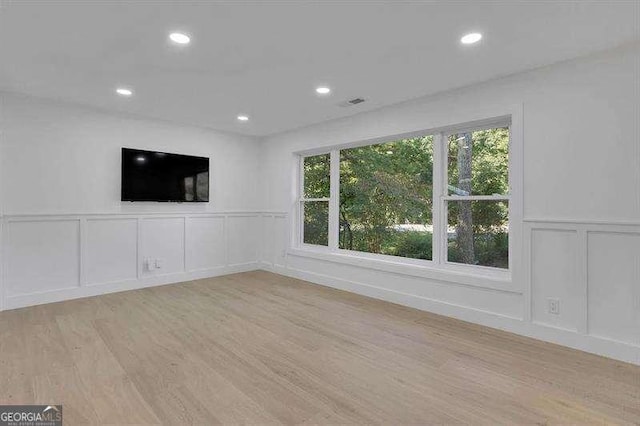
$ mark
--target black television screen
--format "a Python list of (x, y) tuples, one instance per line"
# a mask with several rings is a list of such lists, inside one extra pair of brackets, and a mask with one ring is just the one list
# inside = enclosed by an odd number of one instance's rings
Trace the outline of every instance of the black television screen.
[(183, 202), (209, 202), (209, 158), (141, 150), (126, 148), (122, 148), (121, 201), (160, 201)]

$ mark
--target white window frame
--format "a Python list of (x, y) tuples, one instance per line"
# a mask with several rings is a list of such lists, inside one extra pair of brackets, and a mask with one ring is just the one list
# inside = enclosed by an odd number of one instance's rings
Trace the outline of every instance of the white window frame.
[[(460, 270), (479, 271), (486, 271), (490, 273), (505, 269), (478, 265), (471, 265), (448, 261), (448, 202), (457, 201), (507, 201), (509, 214), (508, 219), (511, 227), (511, 196), (512, 192), (511, 175), (511, 119), (473, 127), (459, 127), (438, 134), (438, 147), (440, 159), (438, 167), (440, 177), (437, 188), (434, 183), (434, 210), (438, 209), (439, 227), (434, 226), (434, 251), (438, 246), (438, 259), (439, 263), (448, 267), (454, 267)], [(446, 159), (448, 155), (448, 136), (458, 133), (472, 133), (478, 131), (505, 127), (509, 130), (508, 174), (509, 184), (507, 194), (503, 195), (474, 195), (464, 196), (448, 194), (448, 163)], [(511, 228), (509, 228), (509, 238), (508, 267), (505, 271), (513, 271), (512, 258)], [(436, 173), (436, 167), (434, 163), (434, 176)], [(439, 236), (435, 237), (436, 232)]]
[[(331, 224), (330, 220), (329, 220), (328, 233), (328, 246), (313, 244), (304, 243), (304, 204), (307, 202), (328, 202), (329, 206), (329, 219), (331, 216), (331, 202), (332, 198), (333, 177), (330, 173), (330, 197), (310, 198), (306, 198), (304, 195), (304, 162), (305, 158), (323, 155), (330, 154), (330, 151), (299, 155), (298, 188), (298, 205), (297, 210), (298, 236), (297, 243), (300, 247), (304, 247), (309, 249), (326, 250), (332, 247)], [(333, 164), (330, 164), (330, 169), (333, 169)], [(333, 158), (333, 155), (330, 156), (330, 162)]]
[[(366, 267), (386, 271), (482, 287), (521, 293), (522, 261), (523, 168), (522, 117), (522, 105), (506, 109), (506, 114), (484, 115), (492, 118), (468, 119), (459, 124), (452, 124), (425, 130), (387, 136), (356, 142), (335, 145), (319, 150), (297, 152), (299, 159), (299, 169), (296, 235), (290, 253), (296, 255)], [(434, 231), (432, 260), (416, 259), (342, 249), (338, 248), (339, 217), (340, 150), (361, 146), (373, 145), (396, 140), (433, 134), (433, 203), (432, 222)], [(447, 134), (469, 132), (498, 127), (509, 127), (509, 190), (507, 195), (483, 195), (463, 197), (447, 194)], [(447, 201), (476, 200), (507, 201), (509, 214), (509, 269), (451, 262), (447, 261)], [(321, 199), (303, 199), (304, 180), (304, 157), (330, 153), (330, 197)], [(327, 201), (329, 205), (328, 247), (303, 243), (303, 201)]]

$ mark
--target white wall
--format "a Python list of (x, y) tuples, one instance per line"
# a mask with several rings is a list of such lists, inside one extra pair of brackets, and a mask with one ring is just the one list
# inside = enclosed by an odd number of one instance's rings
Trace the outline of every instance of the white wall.
[[(257, 268), (260, 233), (254, 232), (261, 220), (256, 182), (259, 163), (259, 147), (257, 139), (167, 123), (109, 114), (86, 108), (9, 94), (0, 94), (0, 185), (2, 213), (2, 284), (0, 294), (0, 309), (17, 307), (251, 269)], [(210, 203), (124, 203), (120, 201), (120, 168), (121, 146), (210, 157)], [(160, 261), (160, 269), (147, 268), (147, 259)]]
[[(219, 211), (253, 209), (259, 208), (258, 192), (255, 183), (255, 171), (259, 164), (258, 159), (257, 140), (253, 138), (150, 120), (132, 119), (125, 116), (112, 115), (85, 108), (32, 98), (0, 93), (1, 110), (0, 121), (0, 179), (2, 183), (4, 215), (56, 213), (108, 213), (164, 211)], [(210, 157), (210, 202), (189, 204), (161, 203), (120, 203), (120, 160), (122, 147), (128, 147)]]
[[(335, 255), (311, 255), (294, 250), (277, 262), (267, 260), (266, 265), (276, 271), (324, 284), (501, 328), (633, 362), (640, 363), (640, 180), (640, 46), (636, 44), (588, 58), (584, 58), (458, 90), (269, 137), (263, 143), (263, 207), (290, 215), (295, 211), (296, 159), (295, 152), (450, 125), (457, 117), (472, 117), (482, 112), (520, 105), (523, 112), (524, 170), (523, 259), (511, 285), (503, 289), (464, 285), (435, 274), (412, 274), (374, 270), (369, 262), (339, 258)], [(274, 238), (292, 225), (271, 222), (265, 234)], [(547, 313), (547, 298), (558, 298), (561, 302), (560, 315)], [(281, 253), (285, 244), (281, 243), (273, 249), (272, 259)]]

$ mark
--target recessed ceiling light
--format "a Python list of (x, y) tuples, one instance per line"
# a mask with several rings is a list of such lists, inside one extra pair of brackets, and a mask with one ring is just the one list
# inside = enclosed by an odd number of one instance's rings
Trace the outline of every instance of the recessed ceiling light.
[(245, 115), (238, 115), (237, 118), (239, 121), (248, 121), (249, 119), (249, 117)]
[(328, 87), (320, 86), (322, 87), (317, 87), (316, 90), (317, 93), (323, 95), (329, 94), (331, 91), (332, 90)]
[(126, 88), (117, 88), (116, 91), (119, 95), (127, 97), (131, 96), (133, 93), (134, 92), (130, 89)]
[(473, 44), (481, 40), (482, 38), (482, 34), (478, 33), (470, 33), (465, 35), (460, 39), (461, 43), (466, 44)]
[(184, 33), (174, 32), (169, 35), (170, 40), (178, 44), (186, 44), (190, 43), (190, 37)]

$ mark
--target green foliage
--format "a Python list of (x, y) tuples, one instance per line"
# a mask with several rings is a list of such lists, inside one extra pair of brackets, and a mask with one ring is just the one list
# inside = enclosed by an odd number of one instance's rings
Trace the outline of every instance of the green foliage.
[[(304, 198), (328, 198), (330, 195), (330, 154), (323, 154), (321, 155), (306, 157), (304, 160)], [(304, 230), (303, 234), (305, 243), (328, 246), (328, 202), (324, 201), (312, 201), (304, 203)]]
[(419, 259), (432, 259), (432, 233), (409, 231), (404, 232), (396, 232), (394, 236), (394, 246), (389, 254), (403, 257)]
[(324, 154), (304, 158), (304, 198), (328, 198), (330, 194), (330, 154)]
[(381, 254), (384, 245), (388, 245), (389, 227), (394, 224), (431, 224), (433, 157), (432, 136), (427, 136), (343, 150), (341, 152), (340, 181), (340, 215), (341, 227), (340, 248), (354, 249)]
[(304, 230), (303, 234), (304, 238), (304, 243), (328, 246), (328, 202), (324, 201), (316, 201), (314, 202), (304, 202)]
[[(474, 234), (474, 246), (476, 261), (476, 265), (501, 268), (508, 268), (508, 233), (504, 232), (499, 232), (495, 233)], [(457, 243), (457, 239), (450, 239), (448, 243), (448, 261), (461, 263), (460, 248)]]
[(460, 208), (465, 205), (470, 206), (473, 218), (472, 227), (475, 233), (491, 233), (504, 231), (508, 223), (508, 205), (506, 201), (451, 201), (447, 203), (448, 205), (448, 220), (450, 228), (458, 225), (459, 215)]

